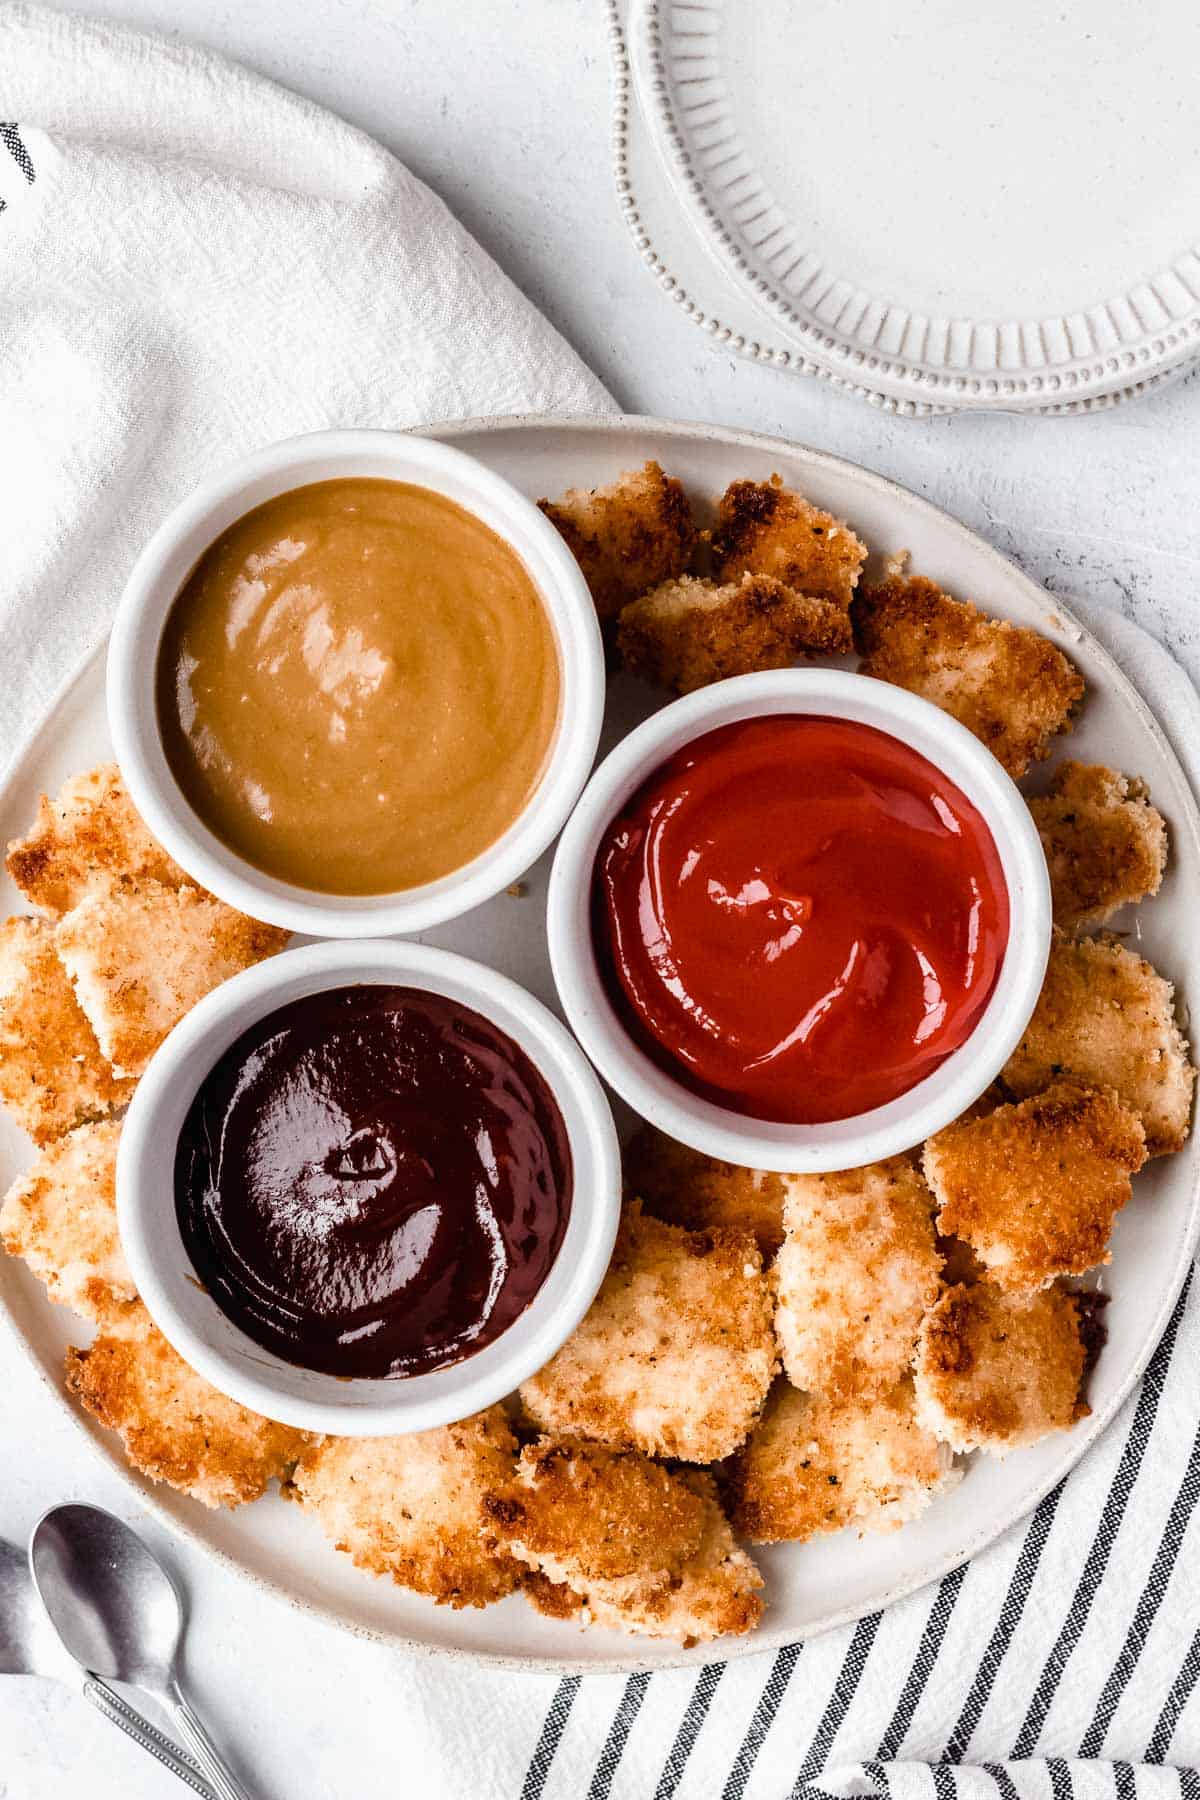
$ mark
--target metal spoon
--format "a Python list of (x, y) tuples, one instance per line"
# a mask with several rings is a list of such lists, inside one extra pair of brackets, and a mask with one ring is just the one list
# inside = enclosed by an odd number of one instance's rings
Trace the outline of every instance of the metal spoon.
[[(7, 1540), (0, 1539), (0, 1674), (38, 1675), (74, 1685), (78, 1670), (53, 1629), (30, 1578), (27, 1556)], [(207, 1800), (212, 1800), (212, 1791), (189, 1756), (101, 1680), (84, 1671), (80, 1691), (108, 1719)]]
[(132, 1528), (101, 1508), (69, 1503), (49, 1510), (36, 1525), (30, 1544), (30, 1565), (42, 1602), (67, 1650), (90, 1672), (136, 1686), (156, 1697), (169, 1711), (219, 1800), (249, 1800), (245, 1791), (227, 1768), (179, 1685), (178, 1660), (183, 1624), (181, 1601), (169, 1576)]

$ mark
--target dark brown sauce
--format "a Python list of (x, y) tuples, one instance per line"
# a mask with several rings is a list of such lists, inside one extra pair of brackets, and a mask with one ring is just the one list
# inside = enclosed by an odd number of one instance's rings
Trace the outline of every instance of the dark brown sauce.
[(175, 1164), (175, 1199), (180, 1228), (195, 1270), (223, 1311), (254, 1341), (294, 1364), (344, 1377), (404, 1376), (456, 1363), (495, 1340), (526, 1308), (550, 1272), (566, 1231), (573, 1175), (565, 1124), (545, 1080), (515, 1043), (474, 1011), (434, 994), (395, 986), (359, 985), (321, 992), (290, 1003), (253, 1026), (221, 1057), (201, 1085), (181, 1130)]

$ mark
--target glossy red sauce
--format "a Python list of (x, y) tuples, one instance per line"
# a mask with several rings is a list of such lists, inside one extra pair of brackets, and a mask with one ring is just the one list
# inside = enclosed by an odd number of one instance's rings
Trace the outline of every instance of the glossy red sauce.
[(566, 1232), (573, 1175), (566, 1125), (544, 1078), (512, 1040), (476, 1012), (433, 993), (385, 985), (354, 985), (294, 1000), (254, 1025), (226, 1051), (200, 1085), (179, 1137), (175, 1170), (176, 1215), (195, 1270), (221, 1309), (254, 1340), (290, 1362), (344, 1377), (404, 1376), (457, 1363), (492, 1341), (523, 1312), (548, 1275)]
[(977, 809), (930, 762), (896, 738), (855, 722), (808, 716), (773, 716), (724, 726), (699, 738), (657, 770), (606, 829), (595, 863), (593, 909), (596, 952), (613, 1000), (636, 1041), (689, 1089), (745, 1116), (791, 1123), (823, 1123), (854, 1116), (903, 1095), (965, 1041), (982, 1015), (1003, 959), (1009, 928), (1008, 895), (995, 842)]

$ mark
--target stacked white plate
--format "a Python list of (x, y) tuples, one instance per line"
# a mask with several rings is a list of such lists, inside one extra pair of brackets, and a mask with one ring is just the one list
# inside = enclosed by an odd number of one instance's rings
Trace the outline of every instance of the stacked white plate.
[(1200, 67), (1200, 9), (1164, 0), (1133, 10), (1122, 0), (1006, 0), (1005, 6), (963, 6), (952, 0), (630, 0), (612, 0), (617, 187), (639, 253), (692, 319), (744, 354), (832, 379), (895, 411), (922, 412), (967, 408), (1059, 413), (1108, 407), (1181, 374), (1200, 353), (1200, 110), (1194, 103), (1195, 68)]

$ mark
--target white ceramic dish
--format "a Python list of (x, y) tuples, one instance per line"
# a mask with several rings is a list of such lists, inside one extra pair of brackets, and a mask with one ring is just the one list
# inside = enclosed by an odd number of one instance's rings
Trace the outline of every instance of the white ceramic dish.
[[(1167, 1322), (1200, 1231), (1200, 1137), (1178, 1156), (1159, 1160), (1144, 1170), (1115, 1230), (1108, 1343), (1091, 1386), (1093, 1414), (1074, 1428), (997, 1463), (969, 1463), (965, 1479), (918, 1520), (897, 1532), (858, 1540), (850, 1533), (760, 1552), (770, 1605), (760, 1631), (747, 1638), (689, 1652), (545, 1620), (516, 1598), (482, 1611), (451, 1612), (355, 1569), (332, 1550), (302, 1510), (270, 1498), (233, 1512), (210, 1512), (127, 1471), (114, 1437), (71, 1407), (60, 1382), (64, 1348), (88, 1334), (66, 1309), (52, 1306), (22, 1264), (0, 1256), (0, 1314), (11, 1328), (0, 1342), (4, 1357), (28, 1356), (45, 1380), (46, 1404), (69, 1416), (107, 1464), (128, 1479), (130, 1500), (276, 1595), (347, 1629), (405, 1647), (524, 1668), (596, 1671), (691, 1664), (761, 1653), (872, 1611), (940, 1577), (997, 1538), (1049, 1492), (1104, 1431), (1143, 1369)], [(1200, 914), (1200, 818), (1183, 773), (1159, 727), (1121, 669), (1061, 606), (980, 538), (922, 499), (859, 467), (782, 441), (715, 427), (630, 418), (591, 421), (501, 420), (448, 427), (445, 434), (534, 497), (604, 481), (651, 456), (682, 478), (698, 501), (717, 493), (734, 477), (764, 478), (776, 469), (821, 505), (851, 519), (879, 558), (909, 548), (916, 565), (1006, 617), (1044, 631), (1073, 658), (1091, 688), (1080, 725), (1058, 752), (1111, 762), (1145, 776), (1172, 829), (1172, 863), (1160, 896), (1118, 924), (1177, 981), (1184, 1010), (1196, 997), (1195, 923)], [(111, 753), (104, 711), (102, 660), (95, 656), (48, 710), (0, 794), (0, 838), (25, 830), (40, 793)], [(522, 896), (506, 895), (431, 934), (429, 940), (497, 966), (554, 1007), (553, 982), (540, 922), (550, 860), (543, 856)], [(611, 683), (603, 742), (610, 748), (656, 708), (654, 695), (622, 679)], [(30, 1161), (28, 1141), (0, 1118), (0, 1183), (5, 1184)], [(6, 885), (2, 900), (15, 909), (20, 898)]]
[[(549, 950), (560, 999), (570, 1026), (605, 1079), (637, 1113), (698, 1150), (732, 1163), (787, 1172), (820, 1172), (859, 1166), (910, 1148), (959, 1116), (999, 1074), (1032, 1016), (1044, 974), (1051, 930), (1049, 878), (1038, 834), (1021, 794), (988, 749), (947, 714), (906, 691), (835, 669), (809, 667), (753, 674), (704, 688), (664, 708), (623, 740), (594, 772), (558, 843), (549, 888), (547, 923)], [(630, 1037), (610, 999), (591, 947), (590, 916), (596, 854), (604, 831), (628, 799), (665, 761), (699, 736), (737, 720), (772, 714), (802, 714), (854, 720), (898, 738), (932, 762), (976, 806), (993, 836), (1010, 896), (1010, 935), (993, 994), (969, 1039), (909, 1093), (867, 1113), (821, 1125), (785, 1125), (739, 1115), (690, 1091), (652, 1060)]]
[[(865, 0), (821, 0), (797, 10), (782, 0), (701, 0), (679, 7), (662, 0), (631, 0), (625, 15), (637, 97), (660, 169), (694, 238), (753, 312), (749, 329), (738, 330), (739, 305), (727, 303), (741, 353), (819, 373), (890, 408), (911, 412), (983, 407), (1055, 412), (1084, 410), (1142, 393), (1192, 362), (1200, 348), (1200, 261), (1196, 254), (1200, 134), (1184, 94), (1200, 42), (1196, 17), (1177, 7), (1150, 32), (1133, 30), (1119, 0), (1073, 0), (1050, 15), (1034, 0), (956, 15), (952, 30), (936, 0), (890, 10)], [(659, 224), (662, 254), (638, 244), (670, 292), (694, 313), (709, 287)], [(649, 197), (642, 173), (632, 177), (626, 118), (613, 138), (623, 207), (646, 214)]]
[[(296, 932), (344, 938), (416, 932), (468, 911), (518, 879), (554, 839), (583, 786), (593, 761), (605, 705), (604, 657), (595, 612), (577, 565), (553, 527), (512, 484), (451, 445), (408, 433), (367, 430), (312, 433), (266, 446), (206, 480), (168, 516), (137, 559), (122, 596), (110, 641), (106, 695), (113, 743), (132, 796), (151, 828), (183, 868), (207, 889), (250, 915)], [(323, 895), (274, 878), (249, 864), (209, 831), (184, 798), (170, 770), (157, 726), (155, 689), (158, 646), (171, 604), (202, 553), (231, 524), (259, 505), (306, 484), (348, 477), (374, 477), (425, 486), (475, 514), (518, 553), (544, 603), (558, 643), (561, 689), (558, 723), (542, 776), (520, 815), (485, 852), (442, 878), (399, 893), (363, 896)]]
[[(188, 1362), (223, 1392), (264, 1415), (304, 1430), (362, 1437), (419, 1431), (467, 1417), (510, 1393), (552, 1356), (586, 1312), (607, 1269), (618, 1222), (621, 1184), (619, 1147), (609, 1105), (599, 1081), (572, 1037), (542, 1004), (497, 971), (461, 956), (413, 943), (373, 941), (350, 945), (329, 941), (291, 950), (245, 971), (205, 997), (167, 1038), (138, 1084), (121, 1136), (116, 1180), (120, 1235), (138, 1291), (162, 1332)], [(302, 996), (359, 983), (419, 987), (479, 1012), (517, 1043), (543, 1076), (562, 1113), (572, 1160), (573, 1198), (563, 1243), (543, 1285), (522, 1315), (492, 1343), (452, 1366), (399, 1380), (346, 1379), (290, 1364), (244, 1335), (197, 1280), (179, 1229), (174, 1203), (174, 1161), (179, 1132), (198, 1085), (224, 1051), (256, 1022)]]

